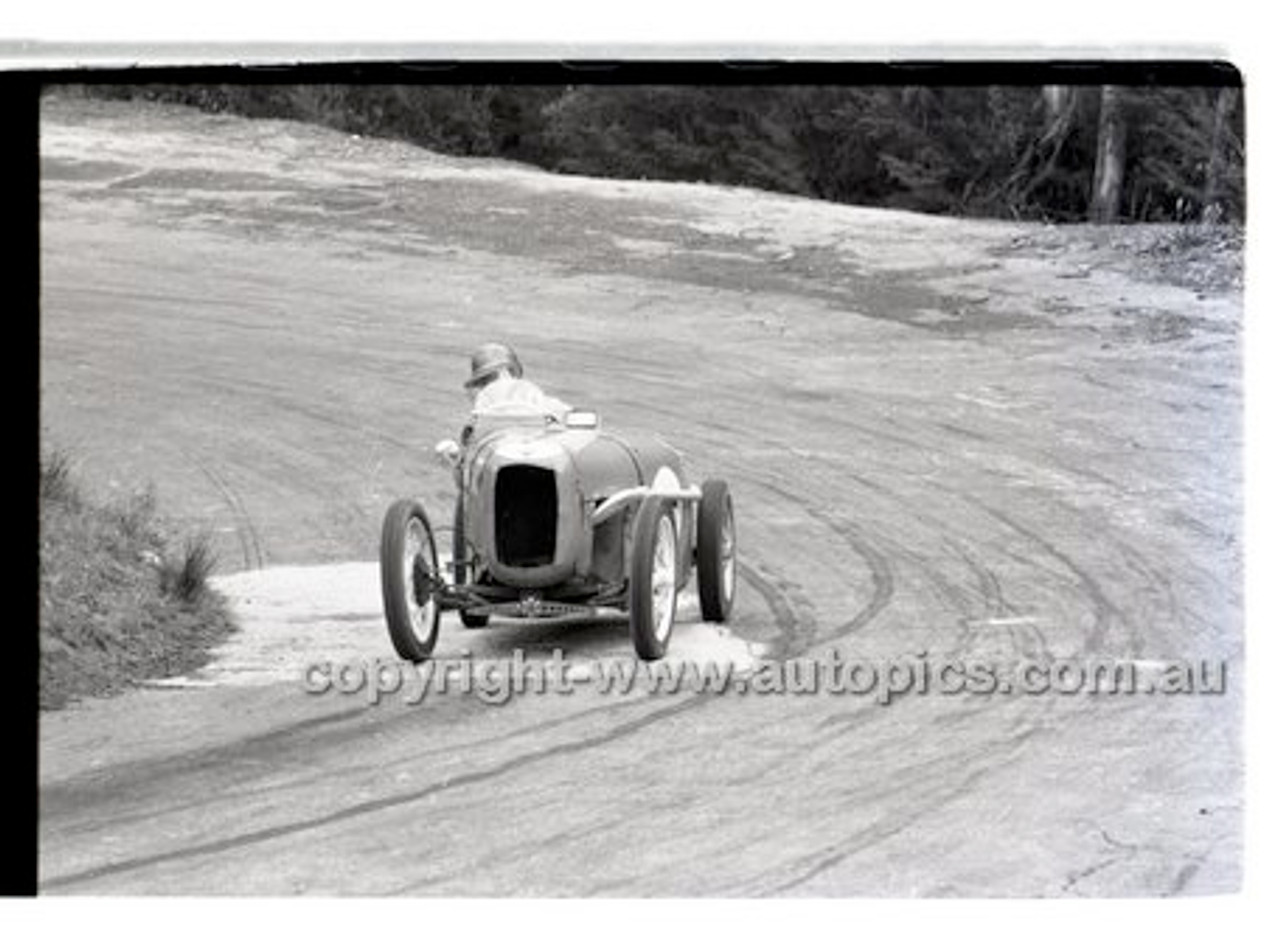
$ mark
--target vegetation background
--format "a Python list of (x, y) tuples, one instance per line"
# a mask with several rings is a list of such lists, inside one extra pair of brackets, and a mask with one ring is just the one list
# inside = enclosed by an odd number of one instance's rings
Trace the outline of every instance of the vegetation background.
[(102, 84), (88, 88), (95, 95), (184, 103), (210, 111), (309, 121), (353, 133), (404, 140), (445, 154), (516, 159), (554, 171), (597, 176), (695, 181), (752, 187), (839, 202), (961, 216), (1068, 222), (1244, 222), (1244, 108), (1240, 88), (1127, 85), (988, 86), (277, 84)]

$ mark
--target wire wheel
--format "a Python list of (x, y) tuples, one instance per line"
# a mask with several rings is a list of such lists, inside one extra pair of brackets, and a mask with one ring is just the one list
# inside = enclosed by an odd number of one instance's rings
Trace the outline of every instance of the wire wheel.
[(441, 582), (438, 555), (430, 525), (422, 505), (410, 500), (401, 500), (393, 504), (384, 518), (380, 557), (384, 611), (393, 646), (402, 658), (416, 662), (429, 658), (438, 636), (440, 611), (438, 596)]
[(676, 610), (678, 562), (676, 529), (672, 507), (656, 496), (643, 502), (635, 521), (630, 586), (631, 635), (636, 652), (642, 659), (653, 660), (665, 655), (675, 620)]

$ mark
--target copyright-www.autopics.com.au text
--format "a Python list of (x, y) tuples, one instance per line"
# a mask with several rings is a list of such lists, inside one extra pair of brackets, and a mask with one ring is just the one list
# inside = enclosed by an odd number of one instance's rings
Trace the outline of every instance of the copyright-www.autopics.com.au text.
[(679, 660), (600, 659), (571, 662), (560, 649), (530, 660), (519, 648), (506, 658), (477, 660), (468, 655), (415, 663), (386, 659), (310, 663), (302, 669), (302, 686), (308, 694), (362, 695), (371, 706), (393, 697), (407, 704), (419, 704), (433, 696), (472, 695), (490, 704), (503, 704), (520, 695), (568, 695), (586, 691), (600, 695), (751, 694), (822, 694), (871, 698), (882, 706), (912, 695), (973, 696), (1036, 696), (1053, 695), (1113, 697), (1225, 694), (1229, 671), (1225, 660), (1079, 660), (997, 660), (933, 658), (924, 653), (887, 660), (869, 660), (848, 656), (835, 647), (815, 656), (781, 660), (763, 659), (749, 663)]

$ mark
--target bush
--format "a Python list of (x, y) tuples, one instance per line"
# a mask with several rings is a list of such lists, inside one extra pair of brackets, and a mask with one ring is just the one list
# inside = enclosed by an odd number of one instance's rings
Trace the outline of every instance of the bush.
[(42, 457), (40, 468), (40, 496), (42, 502), (56, 502), (66, 504), (74, 504), (78, 502), (78, 493), (71, 481), (70, 458), (64, 451), (56, 450)]
[(145, 679), (172, 676), (205, 663), (209, 649), (234, 629), (225, 602), (208, 584), (217, 560), (207, 533), (188, 536), (174, 554), (150, 488), (117, 504), (99, 504), (79, 488), (64, 451), (52, 450), (42, 455), (40, 494), (40, 704), (43, 709), (58, 708), (80, 697), (111, 694)]
[(209, 593), (208, 580), (216, 565), (216, 558), (207, 532), (186, 540), (181, 558), (162, 562), (160, 566), (160, 588), (163, 593), (186, 604), (196, 604)]

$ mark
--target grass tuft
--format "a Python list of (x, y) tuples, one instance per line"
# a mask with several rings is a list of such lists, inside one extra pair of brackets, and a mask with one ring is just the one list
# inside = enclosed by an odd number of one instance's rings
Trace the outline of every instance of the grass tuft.
[(162, 562), (159, 569), (161, 592), (187, 604), (196, 604), (209, 594), (208, 580), (216, 567), (217, 559), (207, 532), (186, 539), (181, 558)]
[(52, 451), (42, 456), (40, 468), (40, 495), (42, 502), (47, 501), (71, 505), (79, 503), (79, 492), (72, 480), (69, 455), (61, 449)]

